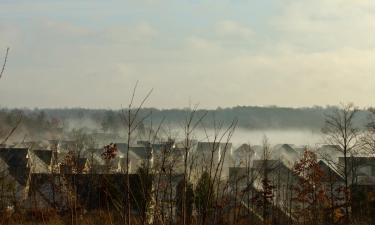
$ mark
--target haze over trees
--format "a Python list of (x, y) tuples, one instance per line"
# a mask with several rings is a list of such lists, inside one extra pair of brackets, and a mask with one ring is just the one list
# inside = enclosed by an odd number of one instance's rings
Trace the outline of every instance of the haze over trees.
[[(270, 130), (274, 129), (279, 130), (287, 130), (291, 129), (298, 130), (302, 129), (320, 132), (324, 125), (325, 115), (330, 114), (339, 109), (335, 106), (303, 108), (271, 107), (245, 106), (238, 106), (230, 108), (219, 108), (215, 110), (197, 110), (197, 116), (207, 114), (207, 116), (202, 121), (208, 129), (213, 127), (211, 123), (212, 117), (228, 125), (235, 117), (238, 121), (238, 128), (252, 130)], [(69, 130), (83, 128), (94, 130), (101, 132), (117, 132), (122, 129), (121, 110), (87, 109), (82, 108), (64, 109), (14, 109), (2, 108), (0, 111), (0, 123), (5, 126), (11, 126), (14, 122), (16, 115), (21, 114), (25, 117), (24, 126), (29, 129), (44, 129), (51, 126), (60, 127)], [(151, 120), (156, 124), (160, 123), (165, 118), (164, 124), (174, 127), (180, 127), (184, 120), (187, 112), (187, 109), (163, 109), (148, 108), (146, 109), (140, 109), (139, 116), (141, 117), (150, 114), (150, 116), (144, 120), (144, 124), (149, 124)], [(357, 115), (353, 123), (360, 128), (364, 128), (370, 120), (372, 115), (371, 110), (358, 110)]]

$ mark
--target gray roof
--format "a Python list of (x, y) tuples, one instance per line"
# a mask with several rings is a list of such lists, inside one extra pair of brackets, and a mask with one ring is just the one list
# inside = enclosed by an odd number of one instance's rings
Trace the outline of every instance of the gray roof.
[(225, 148), (230, 149), (232, 147), (232, 143), (215, 142), (198, 142), (197, 147), (197, 151), (208, 151), (213, 149), (214, 148), (216, 150), (220, 148)]
[(26, 185), (27, 180), (29, 173), (29, 169), (27, 166), (28, 161), (27, 159), (28, 149), (26, 148), (1, 148), (0, 151), (0, 158), (8, 165), (8, 169), (10, 174), (18, 183), (22, 185)]
[(235, 150), (235, 152), (239, 152), (250, 153), (254, 153), (254, 151), (250, 145), (248, 144), (243, 144)]
[(130, 151), (137, 155), (140, 158), (144, 160), (145, 160), (149, 159), (151, 155), (150, 156), (151, 152), (150, 149), (146, 147), (142, 146), (138, 146), (134, 147), (130, 147)]
[(33, 153), (45, 163), (45, 164), (50, 165), (51, 163), (52, 155), (52, 151), (50, 150), (33, 150)]
[(296, 151), (292, 145), (288, 144), (283, 144), (281, 145), (277, 145), (273, 148), (273, 152), (271, 153), (275, 153), (279, 155), (280, 154), (286, 154), (292, 156), (298, 156), (298, 152)]
[(343, 176), (339, 173), (337, 168), (336, 167), (333, 163), (330, 163), (325, 160), (319, 160), (318, 164), (320, 168), (324, 173), (325, 176), (324, 179), (327, 180), (331, 174), (332, 175), (335, 177), (331, 177), (337, 181), (341, 181), (343, 180)]
[(254, 160), (253, 163), (253, 168), (258, 168), (256, 169), (263, 168), (266, 164), (267, 168), (268, 169), (275, 169), (281, 165), (284, 164), (279, 160), (267, 160), (267, 162), (264, 161), (266, 160)]
[(1, 148), (0, 151), (0, 156), (3, 160), (9, 167), (27, 167), (28, 160), (27, 162), (27, 160), (28, 148)]
[(119, 152), (124, 153), (126, 153), (128, 146), (128, 144), (126, 143), (115, 143)]
[[(133, 152), (135, 154), (140, 158), (142, 159), (146, 159), (150, 158), (151, 151), (150, 148), (142, 144), (137, 144), (139, 145), (131, 146), (129, 149), (129, 151)], [(126, 155), (128, 148), (128, 144), (126, 143), (115, 143), (120, 154), (121, 153), (124, 155)]]
[(84, 169), (85, 166), (87, 161), (87, 158), (78, 158), (76, 162), (76, 167), (80, 170)]
[(316, 155), (317, 153), (318, 158), (327, 160), (332, 161), (338, 161), (338, 157), (339, 157), (343, 154), (339, 151), (341, 151), (341, 149), (339, 146), (335, 145), (322, 145), (321, 147), (316, 150)]
[[(104, 164), (104, 160), (105, 161), (102, 156), (102, 153), (105, 151), (101, 148), (99, 149), (87, 149), (87, 150), (83, 152), (82, 157), (83, 157), (87, 158), (91, 163), (96, 164)], [(92, 160), (95, 162), (91, 162)]]
[[(375, 166), (375, 157), (360, 157), (355, 156), (351, 157), (347, 157), (348, 164), (349, 163), (354, 163), (354, 165), (368, 165)], [(343, 165), (345, 158), (343, 157), (339, 157), (339, 163), (342, 163)]]

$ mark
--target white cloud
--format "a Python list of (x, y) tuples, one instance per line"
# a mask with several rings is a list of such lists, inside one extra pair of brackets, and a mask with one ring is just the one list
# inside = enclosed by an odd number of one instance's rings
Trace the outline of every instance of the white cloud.
[(274, 18), (273, 22), (275, 31), (279, 33), (281, 41), (287, 42), (304, 48), (308, 50), (317, 51), (347, 47), (368, 49), (369, 47), (374, 48), (375, 46), (373, 41), (375, 37), (375, 2), (361, 1), (337, 0), (297, 1), (293, 0), (286, 4), (285, 3), (282, 14)]
[(134, 25), (128, 26), (130, 25), (115, 26), (101, 31), (101, 35), (108, 38), (110, 42), (140, 42), (149, 41), (154, 39), (158, 36), (158, 32), (156, 28), (152, 27), (149, 23), (143, 22), (141, 22)]
[(237, 38), (244, 39), (248, 39), (252, 37), (254, 32), (249, 28), (235, 21), (229, 20), (218, 22), (215, 29), (217, 34), (222, 37)]
[(93, 31), (89, 29), (82, 26), (78, 26), (68, 22), (52, 20), (45, 20), (47, 21), (42, 21), (41, 26), (41, 30), (42, 28), (44, 32), (46, 31), (52, 33), (56, 33), (56, 35), (64, 35), (76, 37), (81, 37), (92, 34), (94, 32)]
[[(0, 44), (5, 48), (9, 42), (12, 48), (6, 74), (0, 83), (0, 101), (2, 105), (17, 106), (63, 106), (118, 107), (126, 101), (128, 94), (135, 82), (139, 80), (143, 89), (155, 88), (150, 105), (161, 107), (185, 107), (189, 99), (200, 102), (202, 107), (208, 107), (258, 104), (263, 105), (317, 105), (334, 104), (344, 101), (352, 101), (361, 105), (370, 104), (374, 85), (375, 59), (375, 18), (371, 1), (328, 0), (304, 1), (290, 0), (283, 7), (281, 11), (263, 21), (259, 21), (258, 28), (249, 26), (249, 21), (239, 19), (223, 20), (219, 18), (210, 18), (210, 22), (198, 20), (193, 21), (176, 18), (176, 22), (163, 19), (148, 20), (142, 16), (125, 20), (121, 24), (118, 20), (99, 26), (44, 17), (25, 22), (15, 20), (10, 23), (0, 22)], [(169, 30), (170, 23), (174, 22), (177, 29)]]

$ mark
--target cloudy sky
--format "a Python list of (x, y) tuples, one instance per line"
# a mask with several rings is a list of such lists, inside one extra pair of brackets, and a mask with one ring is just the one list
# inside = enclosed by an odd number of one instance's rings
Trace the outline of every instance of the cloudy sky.
[(375, 2), (371, 0), (183, 0), (105, 0), (35, 0), (31, 1), (11, 0), (0, 0), (0, 51), (4, 53), (7, 46), (11, 47), (6, 72), (0, 83), (0, 107), (67, 107), (118, 108), (127, 104), (132, 87), (139, 80), (138, 98), (150, 89), (154, 89), (147, 105), (162, 108), (186, 107), (191, 103), (199, 103), (201, 108), (211, 108), (241, 105), (260, 105), (303, 106), (337, 104), (350, 101), (362, 106), (372, 105), (375, 86)]

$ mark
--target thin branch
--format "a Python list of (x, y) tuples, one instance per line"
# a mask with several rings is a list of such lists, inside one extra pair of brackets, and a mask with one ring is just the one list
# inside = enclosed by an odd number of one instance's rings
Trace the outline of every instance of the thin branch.
[(5, 144), (10, 137), (11, 137), (18, 127), (22, 121), (22, 115), (20, 115), (15, 126), (13, 127), (6, 137), (1, 143), (1, 145)]
[(4, 61), (1, 72), (0, 73), (0, 80), (4, 72), (8, 57), (8, 54), (10, 49), (11, 48), (7, 47), (5, 56)]
[(128, 109), (129, 107), (129, 110), (132, 106), (134, 99), (138, 84), (138, 80), (137, 80), (132, 92), (132, 96), (130, 101)]

